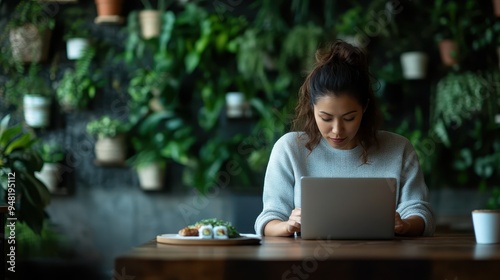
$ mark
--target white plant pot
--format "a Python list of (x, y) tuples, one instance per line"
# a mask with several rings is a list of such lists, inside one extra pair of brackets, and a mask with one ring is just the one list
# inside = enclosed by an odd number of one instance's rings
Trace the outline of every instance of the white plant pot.
[(426, 53), (420, 52), (408, 52), (401, 54), (401, 60), (403, 75), (404, 78), (409, 79), (423, 79), (426, 77), (427, 71), (428, 57)]
[(164, 181), (165, 175), (165, 166), (161, 163), (151, 163), (151, 164), (137, 168), (137, 171), (141, 187), (145, 190), (159, 190), (163, 188)]
[(500, 243), (500, 210), (474, 210), (472, 212), (472, 216), (474, 231), (477, 244), (493, 244)]
[(71, 60), (74, 60), (79, 59), (83, 56), (84, 52), (84, 50), (88, 47), (89, 43), (89, 40), (85, 38), (71, 38), (70, 40), (69, 38), (66, 44), (67, 58)]
[(35, 176), (46, 186), (48, 190), (52, 193), (56, 192), (62, 179), (61, 178), (61, 169), (59, 164), (57, 163), (44, 163), (42, 168), (39, 172), (35, 172)]
[(235, 118), (248, 117), (250, 113), (249, 107), (244, 95), (242, 92), (228, 92), (225, 97), (226, 101), (226, 114), (228, 118)]
[(26, 124), (32, 127), (36, 128), (40, 128), (49, 126), (50, 120), (50, 110), (51, 100), (50, 98), (32, 95), (25, 95), (23, 98), (24, 116)]
[(104, 164), (124, 164), (126, 157), (126, 152), (127, 148), (124, 134), (120, 134), (112, 138), (102, 138), (98, 139), (95, 145), (95, 151), (96, 159), (99, 163)]
[(156, 10), (144, 10), (139, 12), (139, 16), (141, 29), (141, 33), (144, 39), (149, 39), (154, 38), (159, 36), (161, 27), (160, 12)]

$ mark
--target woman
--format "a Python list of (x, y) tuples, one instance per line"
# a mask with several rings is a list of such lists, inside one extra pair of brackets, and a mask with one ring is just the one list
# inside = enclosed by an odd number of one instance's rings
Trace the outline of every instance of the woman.
[(332, 177), (397, 177), (397, 207), (395, 215), (395, 233), (404, 236), (432, 235), (435, 227), (432, 210), (427, 199), (427, 189), (414, 148), (406, 138), (386, 131), (379, 131), (380, 117), (371, 85), (366, 56), (361, 50), (345, 42), (337, 40), (329, 47), (316, 53), (316, 65), (306, 78), (300, 89), (293, 132), (285, 134), (274, 145), (266, 172), (263, 195), (263, 212), (256, 218), (255, 229), (257, 234), (269, 236), (289, 236), (300, 231), (301, 220), (300, 181), (301, 176)]

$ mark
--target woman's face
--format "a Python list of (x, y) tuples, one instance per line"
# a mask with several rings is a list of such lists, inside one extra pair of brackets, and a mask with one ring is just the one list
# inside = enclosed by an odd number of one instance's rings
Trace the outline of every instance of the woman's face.
[(346, 94), (341, 94), (335, 97), (332, 93), (319, 98), (314, 106), (314, 111), (316, 123), (321, 134), (333, 148), (346, 150), (355, 148), (358, 144), (357, 133), (360, 126), (364, 111), (362, 106), (358, 103), (356, 99)]

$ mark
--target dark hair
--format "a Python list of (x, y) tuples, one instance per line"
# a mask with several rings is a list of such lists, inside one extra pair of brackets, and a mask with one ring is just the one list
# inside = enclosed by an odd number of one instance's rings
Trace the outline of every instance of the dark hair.
[(347, 95), (356, 99), (363, 108), (366, 108), (357, 134), (359, 142), (363, 150), (362, 157), (363, 163), (368, 163), (368, 149), (374, 145), (378, 145), (377, 132), (381, 123), (381, 116), (378, 109), (371, 84), (372, 80), (368, 69), (368, 65), (365, 53), (360, 49), (352, 45), (341, 40), (336, 40), (331, 45), (326, 48), (321, 48), (316, 51), (316, 62), (312, 70), (307, 76), (299, 91), (299, 100), (295, 110), (296, 114), (293, 124), (293, 130), (299, 131), (303, 131), (308, 135), (309, 139), (306, 145), (307, 149), (311, 151), (320, 141), (322, 137), (315, 121), (314, 111), (313, 106), (319, 98), (328, 95)]

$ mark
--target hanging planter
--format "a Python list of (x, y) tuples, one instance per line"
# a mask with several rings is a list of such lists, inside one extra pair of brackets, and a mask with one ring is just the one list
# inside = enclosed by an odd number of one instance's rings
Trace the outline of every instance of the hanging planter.
[(82, 58), (83, 55), (85, 50), (88, 46), (89, 44), (89, 40), (85, 38), (70, 38), (72, 39), (68, 39), (66, 44), (67, 58), (70, 60), (76, 60)]
[(51, 98), (46, 97), (42, 96), (32, 95), (24, 95), (23, 99), (24, 117), (26, 124), (34, 128), (41, 128), (48, 127), (50, 122), (50, 114)]
[(55, 142), (38, 142), (36, 146), (37, 147), (37, 151), (43, 161), (43, 165), (41, 170), (39, 172), (35, 172), (35, 176), (46, 186), (50, 193), (57, 193), (60, 189), (60, 184), (62, 180), (62, 167), (59, 163), (64, 159), (65, 153), (63, 147), (59, 144)]
[(413, 51), (411, 52), (406, 52), (401, 55), (401, 62), (404, 79), (423, 79), (426, 77), (427, 71), (428, 55), (423, 52)]
[(496, 17), (500, 17), (500, 0), (492, 0), (493, 10), (494, 14)]
[(123, 18), (121, 15), (122, 12), (123, 0), (95, 0), (97, 12), (97, 17), (95, 20), (96, 23), (123, 23)]
[(10, 30), (9, 37), (13, 59), (25, 62), (41, 62), (47, 60), (50, 44), (50, 39), (52, 33), (50, 29), (46, 29), (42, 32), (33, 24), (30, 23)]
[(92, 33), (88, 25), (90, 22), (86, 12), (80, 8), (76, 7), (66, 8), (62, 13), (64, 26), (63, 38), (66, 43), (66, 52), (68, 60), (75, 60), (79, 59), (83, 57), (84, 52), (89, 45), (92, 37)]
[(124, 134), (119, 134), (113, 137), (106, 137), (98, 139), (95, 145), (95, 152), (96, 160), (98, 164), (109, 165), (115, 164), (120, 165), (124, 164), (126, 157), (126, 139)]
[(126, 137), (127, 125), (118, 119), (113, 118), (105, 115), (98, 119), (89, 122), (86, 127), (87, 133), (92, 134), (97, 136), (97, 140), (94, 148), (96, 159), (96, 164), (101, 165), (112, 165), (121, 166), (125, 165), (125, 160), (127, 156), (127, 146)]
[(59, 164), (57, 163), (51, 163), (45, 162), (42, 168), (39, 172), (35, 172), (35, 176), (46, 186), (50, 193), (56, 193), (59, 187), (60, 180), (61, 176), (61, 168)]
[(166, 168), (164, 162), (154, 162), (139, 166), (136, 169), (138, 174), (140, 185), (143, 190), (152, 191), (160, 190), (163, 188), (165, 176), (165, 170)]
[(19, 2), (16, 6), (15, 11), (6, 24), (6, 31), (8, 32), (12, 58), (15, 60), (25, 62), (42, 62), (47, 60), (49, 50), (52, 31), (55, 26), (55, 18), (48, 16), (45, 5), (39, 1), (17, 1)]
[(157, 10), (144, 10), (139, 12), (139, 17), (141, 29), (141, 34), (144, 39), (149, 39), (158, 37), (160, 33), (161, 25), (161, 15), (159, 11)]
[(228, 118), (237, 118), (248, 117), (250, 114), (250, 110), (248, 102), (246, 100), (244, 93), (240, 92), (228, 92), (225, 97), (226, 101), (226, 114)]
[(448, 66), (452, 66), (453, 65), (458, 64), (458, 46), (455, 41), (454, 41), (450, 39), (444, 39), (439, 42), (439, 46), (440, 56), (442, 61), (444, 65)]

